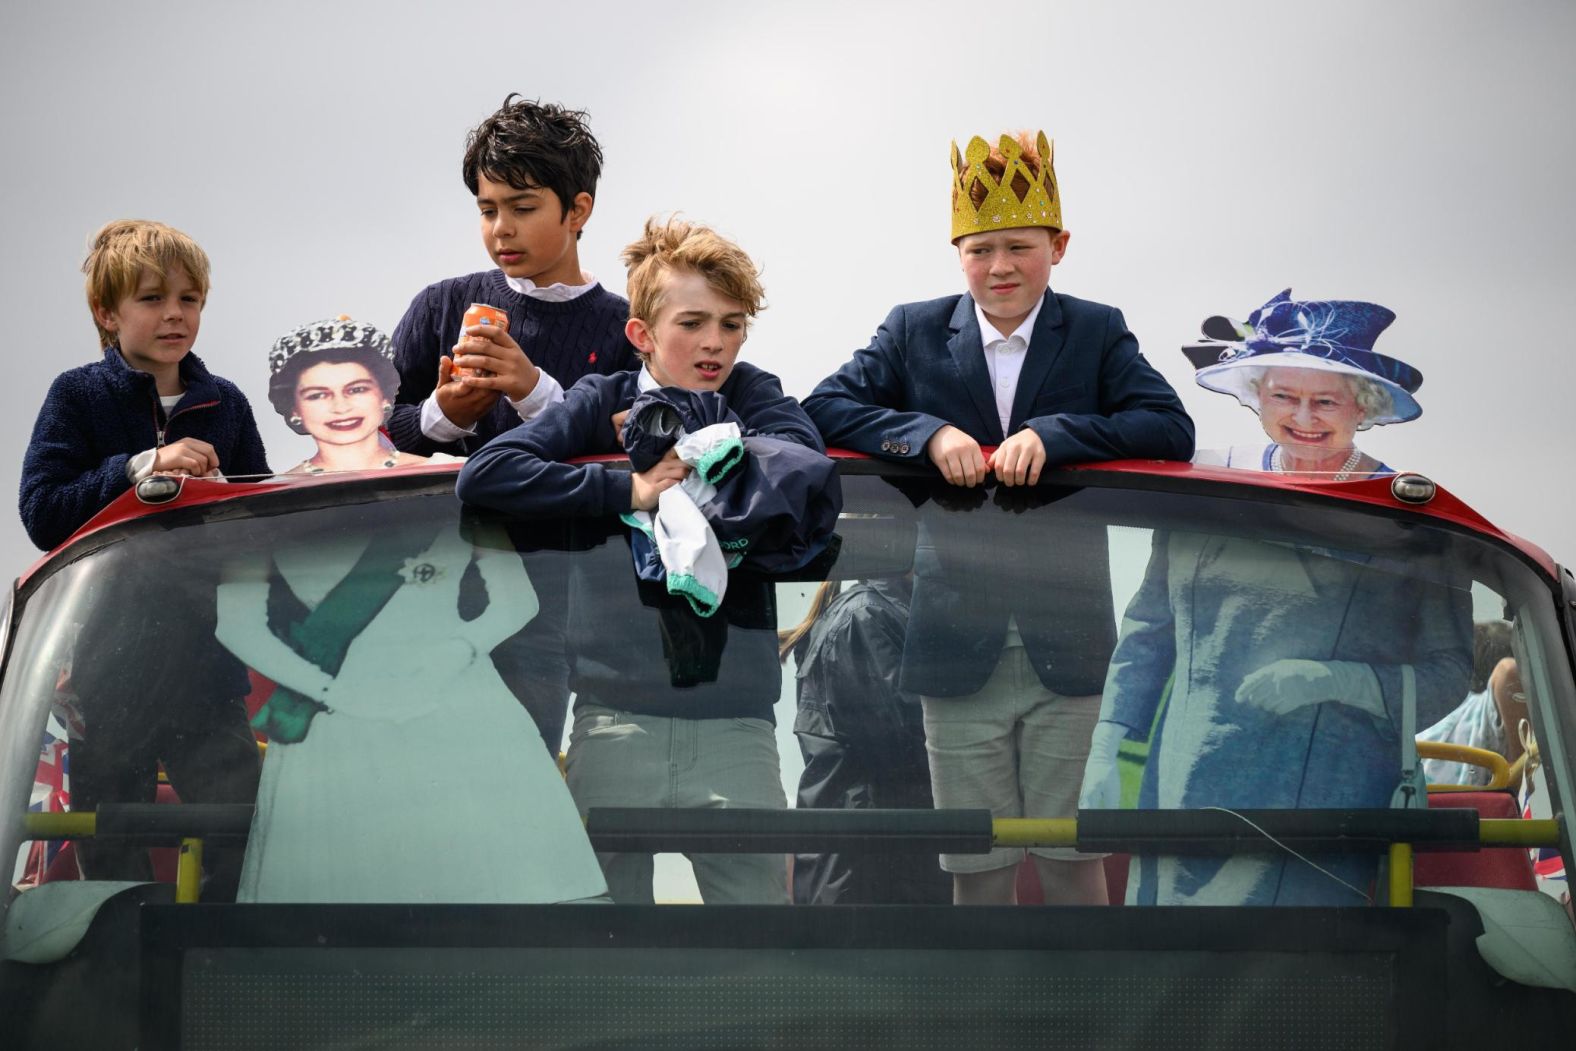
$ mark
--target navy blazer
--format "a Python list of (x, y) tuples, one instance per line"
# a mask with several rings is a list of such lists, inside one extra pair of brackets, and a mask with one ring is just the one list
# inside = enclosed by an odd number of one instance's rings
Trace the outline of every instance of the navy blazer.
[(1026, 426), (1038, 433), (1047, 451), (1047, 465), (1134, 458), (1189, 460), (1193, 454), (1194, 426), (1173, 388), (1142, 356), (1118, 309), (1047, 290), (1027, 349), (1006, 435), (1002, 432), (972, 297), (964, 294), (893, 308), (868, 347), (819, 385), (802, 404), (830, 445), (893, 459), (922, 459), (927, 441), (946, 423), (960, 428), (984, 445), (996, 445)]
[[(895, 307), (870, 343), (802, 402), (829, 444), (889, 459), (922, 460), (930, 437), (949, 422), (989, 446), (1026, 427), (1038, 433), (1047, 451), (1047, 465), (1133, 458), (1189, 459), (1193, 451), (1193, 424), (1171, 385), (1145, 360), (1118, 309), (1047, 291), (1025, 356), (1006, 435), (1001, 429), (972, 298), (965, 294)], [(1010, 616), (1015, 615), (1029, 657), (1045, 687), (1069, 696), (1099, 693), (1115, 638), (1104, 529), (1058, 523), (1050, 510), (1009, 523), (1024, 539), (1013, 551), (985, 552), (964, 511), (926, 513), (915, 559), (916, 580), (902, 675), (903, 688), (933, 696), (967, 696), (984, 685), (999, 658)], [(1039, 553), (1057, 556), (1042, 563), (1046, 587), (1003, 586), (1013, 579), (1011, 563)]]

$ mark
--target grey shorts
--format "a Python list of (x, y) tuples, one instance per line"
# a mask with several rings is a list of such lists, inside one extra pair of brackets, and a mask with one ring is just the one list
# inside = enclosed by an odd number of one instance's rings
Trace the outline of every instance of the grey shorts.
[[(583, 818), (588, 809), (595, 806), (695, 808), (734, 807), (784, 809), (788, 802), (781, 782), (775, 732), (767, 720), (751, 718), (683, 719), (631, 713), (584, 702), (577, 704), (566, 762), (566, 781)], [(694, 854), (689, 856), (703, 900), (709, 904), (784, 904), (788, 903), (786, 856), (781, 854)], [(652, 854), (598, 854), (613, 900), (627, 905), (652, 902)]]

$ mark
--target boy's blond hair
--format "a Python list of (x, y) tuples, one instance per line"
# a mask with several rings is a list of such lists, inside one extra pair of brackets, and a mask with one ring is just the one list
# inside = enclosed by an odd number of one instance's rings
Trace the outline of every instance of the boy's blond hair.
[(162, 276), (176, 265), (184, 269), (205, 299), (209, 289), (210, 265), (208, 256), (189, 236), (169, 226), (153, 221), (132, 219), (110, 221), (94, 235), (81, 271), (86, 275), (86, 295), (103, 348), (114, 345), (116, 337), (98, 322), (99, 309), (112, 309), (135, 292), (145, 270)]
[(647, 220), (642, 236), (624, 249), (622, 258), (628, 269), (627, 293), (630, 304), (630, 317), (653, 325), (665, 298), (667, 274), (676, 269), (685, 269), (701, 275), (712, 289), (743, 304), (747, 315), (753, 317), (766, 306), (758, 268), (743, 249), (708, 227), (673, 216), (662, 222), (654, 216)]

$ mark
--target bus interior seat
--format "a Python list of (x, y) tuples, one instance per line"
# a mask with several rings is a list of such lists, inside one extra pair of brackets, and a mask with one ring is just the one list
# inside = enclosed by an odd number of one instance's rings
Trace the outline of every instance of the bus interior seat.
[[(1495, 847), (1472, 852), (1420, 852), (1414, 858), (1414, 884), (1419, 887), (1439, 887), (1466, 886), (1535, 891), (1537, 887), (1529, 853), (1526, 849), (1514, 847)], [(1429, 805), (1434, 808), (1459, 807), (1476, 809), (1481, 818), (1520, 818), (1515, 797), (1507, 790), (1435, 793), (1429, 794)]]

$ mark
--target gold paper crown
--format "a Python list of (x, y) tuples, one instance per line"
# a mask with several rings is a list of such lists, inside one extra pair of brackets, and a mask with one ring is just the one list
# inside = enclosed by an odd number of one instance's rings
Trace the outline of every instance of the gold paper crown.
[[(965, 165), (956, 143), (952, 144), (951, 157), (954, 179), (952, 238), (954, 242), (966, 235), (994, 230), (1028, 227), (1062, 228), (1060, 201), (1053, 166), (1052, 146), (1042, 130), (1036, 142), (1041, 163), (1039, 175), (1035, 174), (1023, 158), (1023, 149), (1013, 137), (1002, 135), (998, 150), (1006, 165), (999, 181), (985, 164), (991, 150), (985, 140), (977, 136), (968, 143)], [(977, 209), (974, 205), (970, 190), (977, 184), (984, 188), (985, 196)]]

